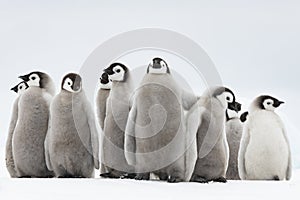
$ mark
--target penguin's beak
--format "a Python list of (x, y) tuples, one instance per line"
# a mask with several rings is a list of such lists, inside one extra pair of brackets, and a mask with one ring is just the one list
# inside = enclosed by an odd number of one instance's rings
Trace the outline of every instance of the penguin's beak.
[(18, 89), (16, 85), (15, 87), (11, 88), (11, 90), (17, 93)]
[(103, 70), (105, 71), (104, 72), (108, 74), (109, 75), (110, 75), (114, 74), (113, 70), (108, 68)]
[(233, 102), (228, 104), (228, 108), (231, 110), (233, 110), (237, 112), (239, 112), (241, 109), (241, 104), (237, 102)]
[(282, 101), (277, 101), (275, 102), (274, 102), (273, 106), (276, 108), (280, 106), (280, 105), (286, 103)]
[(29, 82), (29, 76), (28, 75), (25, 75), (17, 77), (27, 82), (28, 80)]

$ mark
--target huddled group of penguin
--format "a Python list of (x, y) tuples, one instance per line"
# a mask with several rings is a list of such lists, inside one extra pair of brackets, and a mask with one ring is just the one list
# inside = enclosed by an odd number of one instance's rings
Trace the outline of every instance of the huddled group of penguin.
[[(254, 99), (247, 112), (240, 115), (241, 104), (236, 101), (235, 94), (228, 88), (221, 86), (210, 87), (200, 96), (195, 95), (181, 88), (174, 78), (168, 65), (162, 58), (154, 58), (145, 70), (146, 73), (139, 86), (135, 89), (129, 68), (121, 63), (113, 63), (103, 71), (100, 77), (100, 86), (96, 100), (96, 112), (83, 92), (81, 75), (74, 73), (66, 74), (61, 83), (61, 92), (55, 95), (55, 86), (50, 76), (43, 72), (35, 71), (20, 77), (23, 81), (11, 89), (19, 94), (13, 107), (6, 147), (6, 165), (11, 177), (32, 177), (89, 178), (94, 177), (94, 169), (100, 169), (100, 176), (104, 178), (127, 178), (139, 180), (148, 180), (154, 177), (169, 182), (225, 182), (229, 180), (289, 180), (291, 176), (291, 155), (289, 143), (283, 123), (278, 115), (273, 111), (284, 102), (268, 95), (261, 95)], [(99, 132), (98, 122), (102, 130)]]

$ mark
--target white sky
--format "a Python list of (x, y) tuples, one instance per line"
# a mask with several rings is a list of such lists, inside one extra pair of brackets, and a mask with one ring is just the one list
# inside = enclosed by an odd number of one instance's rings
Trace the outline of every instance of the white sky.
[[(300, 127), (298, 114), (299, 110), (299, 87), (300, 61), (299, 57), (300, 39), (300, 1), (259, 0), (245, 1), (236, 0), (218, 1), (174, 1), (170, 0), (132, 1), (70, 1), (10, 1), (0, 0), (0, 64), (2, 71), (0, 81), (1, 102), (0, 107), (0, 150), (4, 147), (9, 121), (12, 103), (17, 96), (9, 89), (19, 82), (17, 76), (35, 69), (46, 71), (51, 75), (59, 88), (61, 79), (66, 72), (78, 70), (92, 51), (103, 42), (120, 33), (140, 28), (151, 27), (169, 29), (185, 35), (199, 44), (207, 53), (216, 65), (224, 83), (236, 92), (236, 96), (245, 103), (261, 93), (271, 94), (287, 102), (278, 111), (286, 122), (294, 154), (294, 158), (300, 167)], [(198, 86), (193, 85), (193, 89), (200, 91)], [(4, 155), (2, 150), (0, 159), (3, 160)], [(147, 58), (145, 65), (150, 61)]]

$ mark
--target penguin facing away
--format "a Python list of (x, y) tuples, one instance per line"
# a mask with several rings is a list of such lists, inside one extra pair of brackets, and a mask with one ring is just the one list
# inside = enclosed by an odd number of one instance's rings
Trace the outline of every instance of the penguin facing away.
[(245, 124), (239, 153), (239, 174), (242, 180), (290, 180), (292, 168), (290, 147), (285, 128), (283, 123), (279, 116), (275, 113), (275, 109), (284, 103), (273, 97), (268, 95), (261, 95), (254, 100), (251, 105), (249, 111)]
[(109, 96), (107, 100), (106, 107), (106, 113), (104, 123), (104, 129), (101, 141), (102, 143), (101, 150), (101, 162), (105, 167), (107, 173), (101, 174), (102, 177), (107, 178), (132, 178), (135, 176), (134, 172), (134, 168), (128, 164), (125, 158), (124, 151), (124, 134), (127, 121), (128, 115), (130, 108), (130, 98), (133, 91), (133, 83), (131, 77), (130, 71), (124, 64), (120, 63), (113, 63), (103, 71), (108, 74), (112, 84)]
[(82, 80), (79, 74), (69, 73), (63, 78), (60, 93), (56, 95), (51, 104), (50, 115), (51, 115), (49, 131), (45, 143), (47, 168), (54, 171), (56, 177), (67, 178), (71, 177), (90, 178), (94, 176), (94, 168), (99, 169), (99, 147), (98, 132), (96, 127), (96, 123), (93, 111), (89, 102), (82, 88)]
[(19, 98), (29, 86), (28, 85), (26, 82), (23, 81), (18, 84), (14, 87), (10, 89), (15, 92), (19, 95), (17, 99), (15, 101), (13, 105), (13, 107), (11, 119), (9, 127), (9, 131), (6, 143), (6, 156), (5, 158), (6, 162), (6, 166), (9, 173), (12, 178), (13, 178), (17, 177), (17, 173), (15, 169), (14, 159), (13, 158), (12, 141), (13, 135), (17, 121), (18, 117), (18, 106)]
[(15, 168), (17, 173), (17, 177), (52, 177), (53, 173), (47, 169), (44, 152), (44, 142), (48, 129), (49, 111), (49, 107), (52, 97), (55, 91), (54, 88), (54, 84), (51, 78), (46, 73), (40, 72), (32, 72), (32, 73), (19, 77), (27, 83), (29, 87), (20, 97), (18, 103), (18, 117), (15, 129), (14, 130), (12, 141), (13, 156), (15, 164)]
[(208, 89), (203, 95), (199, 101), (199, 105), (203, 110), (200, 116), (200, 121), (197, 133), (197, 143), (198, 159), (197, 159), (192, 177), (190, 181), (195, 182), (206, 183), (210, 181), (219, 182), (227, 182), (225, 177), (228, 164), (229, 156), (229, 152), (225, 129), (225, 112), (227, 108), (231, 108), (237, 111), (241, 110), (240, 109), (240, 104), (236, 101), (234, 93), (229, 89), (225, 87), (214, 87)]
[[(100, 87), (97, 94), (96, 104), (97, 108), (97, 115), (99, 124), (103, 132), (104, 129), (104, 126), (106, 114), (106, 108), (107, 100), (109, 96), (112, 83), (107, 73), (103, 72), (101, 75), (100, 80)], [(100, 174), (101, 176), (104, 174), (108, 173), (105, 167), (105, 165), (101, 164), (100, 170)], [(101, 147), (102, 145), (102, 140), (100, 145)]]
[[(129, 116), (126, 128), (125, 143), (125, 153), (128, 163), (135, 166), (137, 173), (136, 180), (149, 180), (151, 172), (157, 175), (162, 180), (166, 180), (169, 182), (175, 182), (186, 181), (185, 164), (185, 159), (184, 152), (186, 151), (185, 140), (185, 126), (188, 122), (185, 121), (183, 109), (188, 110), (197, 102), (197, 97), (187, 93), (179, 87), (171, 74), (167, 64), (162, 58), (154, 58), (148, 67), (147, 72), (142, 81), (136, 93)], [(191, 111), (191, 117), (193, 112)]]
[[(242, 138), (243, 126), (238, 115), (238, 111), (235, 110), (231, 108), (227, 108), (229, 109), (226, 109), (226, 125), (225, 123), (226, 131), (226, 136), (229, 148), (229, 161), (227, 170), (226, 175), (226, 179), (231, 180), (240, 180), (239, 174), (238, 171), (238, 155), (240, 144), (241, 136)], [(236, 110), (241, 110), (241, 105), (238, 105), (238, 109)]]

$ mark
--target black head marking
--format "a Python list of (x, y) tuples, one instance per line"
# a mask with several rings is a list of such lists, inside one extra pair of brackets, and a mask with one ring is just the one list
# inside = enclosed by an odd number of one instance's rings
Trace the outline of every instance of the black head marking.
[[(30, 76), (34, 74), (37, 74), (39, 76), (40, 80), (39, 84), (40, 88), (44, 88), (47, 82), (49, 77), (44, 73), (39, 71), (36, 71), (32, 72), (26, 75), (20, 76), (18, 77), (21, 79), (26, 82), (30, 81)], [(32, 77), (32, 81), (36, 80), (35, 79), (35, 77)]]
[(261, 109), (265, 109), (264, 105), (263, 105), (265, 101), (269, 99), (273, 101), (273, 107), (276, 108), (280, 106), (280, 105), (284, 103), (283, 101), (279, 101), (279, 100), (271, 96), (267, 95), (262, 95), (258, 97), (256, 102), (258, 107)]
[(105, 72), (103, 72), (100, 78), (100, 83), (102, 84), (106, 84), (110, 82), (109, 79), (109, 77), (107, 73)]
[(168, 75), (169, 73), (170, 75), (170, 71), (168, 65), (165, 60), (161, 59), (163, 58), (156, 57), (152, 59), (153, 66), (152, 64), (152, 67), (150, 63), (147, 68), (147, 73), (149, 73), (149, 68), (151, 67), (155, 69), (158, 69), (162, 67), (161, 65), (161, 61), (163, 61), (166, 65)]
[(77, 91), (80, 90), (82, 82), (82, 79), (80, 75), (75, 73), (70, 73), (66, 75), (64, 76), (66, 77), (64, 77), (61, 85), (61, 89), (66, 90), (63, 87), (65, 82), (67, 78), (71, 79), (73, 83), (74, 84), (70, 85), (73, 91)]
[(225, 87), (218, 87), (214, 92), (212, 95), (214, 96), (212, 97), (216, 97), (220, 95), (225, 92), (228, 92), (232, 94), (233, 98), (233, 102), (235, 102), (235, 96), (233, 92), (229, 89)]
[(124, 80), (122, 81), (126, 81), (128, 76), (128, 72), (129, 70), (124, 64), (120, 63), (112, 63), (108, 68), (104, 69), (104, 72), (108, 74), (108, 75), (112, 75), (116, 73), (113, 69), (117, 66), (119, 66), (123, 69), (125, 73), (124, 76)]
[(245, 122), (247, 119), (247, 117), (249, 113), (247, 110), (246, 112), (245, 112), (240, 116), (240, 120), (241, 122)]

